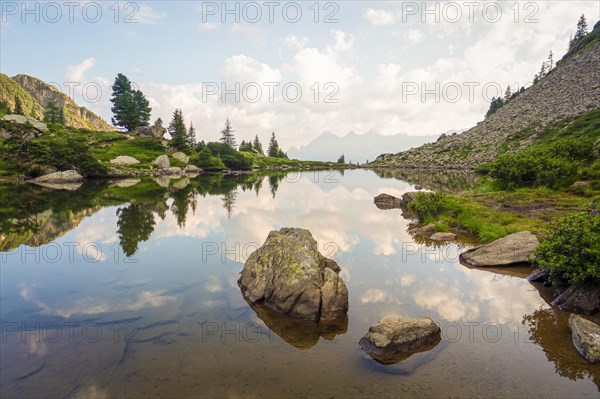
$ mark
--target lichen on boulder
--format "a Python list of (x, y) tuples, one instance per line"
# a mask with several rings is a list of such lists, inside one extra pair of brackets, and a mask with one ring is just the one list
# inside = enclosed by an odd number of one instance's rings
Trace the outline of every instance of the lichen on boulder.
[(344, 282), (339, 275), (340, 268), (335, 261), (326, 258), (319, 253), (317, 243), (308, 230), (296, 228), (283, 228), (278, 231), (271, 231), (263, 245), (248, 257), (238, 283), (245, 298), (255, 303), (261, 303), (284, 314), (303, 319), (321, 322), (326, 322), (345, 317), (348, 310), (348, 291)]

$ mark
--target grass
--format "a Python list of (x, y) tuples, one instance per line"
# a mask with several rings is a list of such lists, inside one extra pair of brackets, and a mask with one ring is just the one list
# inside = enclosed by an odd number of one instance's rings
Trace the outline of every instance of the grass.
[(148, 138), (140, 138), (132, 140), (127, 139), (105, 142), (101, 145), (94, 145), (90, 148), (92, 153), (98, 160), (106, 162), (119, 156), (124, 155), (135, 158), (145, 165), (149, 165), (159, 156), (165, 154), (165, 150), (160, 141), (156, 139)]

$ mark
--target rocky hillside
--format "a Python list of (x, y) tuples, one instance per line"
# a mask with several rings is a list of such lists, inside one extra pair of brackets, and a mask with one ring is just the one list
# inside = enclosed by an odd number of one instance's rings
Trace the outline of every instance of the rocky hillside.
[(507, 151), (507, 144), (514, 141), (515, 136), (521, 138), (518, 148), (510, 148), (509, 151), (520, 151), (534, 141), (538, 132), (544, 127), (561, 120), (591, 111), (600, 107), (600, 22), (589, 35), (587, 46), (574, 54), (567, 54), (554, 70), (539, 82), (526, 90), (489, 117), (464, 133), (441, 138), (436, 142), (395, 154), (382, 154), (370, 166), (435, 169), (469, 169), (492, 160), (501, 153)]
[(35, 119), (42, 120), (43, 118), (44, 108), (26, 91), (16, 82), (6, 75), (1, 73), (0, 74), (0, 100), (5, 102), (9, 105), (11, 109), (15, 109), (16, 99), (18, 97), (23, 105), (25, 116), (31, 117)]
[(80, 107), (69, 97), (54, 87), (37, 78), (26, 75), (20, 75), (10, 78), (4, 74), (0, 74), (0, 101), (4, 99), (13, 109), (15, 104), (15, 96), (19, 97), (24, 105), (25, 114), (36, 119), (43, 120), (44, 109), (49, 103), (54, 101), (58, 106), (63, 106), (67, 125), (79, 128), (84, 128), (97, 131), (110, 131), (117, 130), (91, 111), (84, 107)]

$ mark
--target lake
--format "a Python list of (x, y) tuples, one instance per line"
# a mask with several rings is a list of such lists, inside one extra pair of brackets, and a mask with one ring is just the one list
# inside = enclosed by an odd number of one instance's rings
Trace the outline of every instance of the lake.
[[(2, 331), (0, 386), (2, 398), (219, 397), (484, 397), (599, 397), (600, 365), (590, 366), (571, 345), (567, 314), (550, 307), (551, 293), (526, 281), (529, 269), (477, 270), (459, 264), (458, 254), (470, 246), (469, 241), (444, 245), (416, 241), (407, 231), (411, 221), (404, 218), (400, 210), (379, 210), (372, 201), (380, 192), (400, 196), (421, 180), (399, 173), (352, 170), (260, 174), (239, 176), (203, 175), (194, 178), (87, 183), (75, 192), (13, 183), (0, 186), (0, 304)], [(264, 242), (270, 230), (297, 226), (312, 231), (322, 254), (337, 261), (349, 291), (348, 320), (324, 331), (318, 325), (285, 317), (244, 300), (237, 283), (245, 259)], [(431, 317), (442, 329), (442, 342), (433, 349), (391, 366), (380, 365), (360, 352), (358, 342), (372, 324), (387, 315)], [(422, 187), (437, 190), (447, 181), (451, 192), (470, 178), (434, 178), (428, 173)]]

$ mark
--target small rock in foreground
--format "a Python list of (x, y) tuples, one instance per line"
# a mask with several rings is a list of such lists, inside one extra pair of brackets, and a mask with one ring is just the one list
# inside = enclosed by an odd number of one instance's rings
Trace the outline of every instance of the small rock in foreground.
[(426, 351), (435, 347), (441, 341), (441, 330), (429, 317), (411, 318), (387, 317), (370, 327), (369, 331), (359, 342), (361, 349), (377, 362), (385, 364), (392, 364), (406, 359), (416, 353)]
[(569, 326), (572, 332), (572, 336), (573, 344), (582, 356), (591, 363), (596, 363), (600, 362), (600, 326), (578, 315), (571, 314), (569, 321)]

